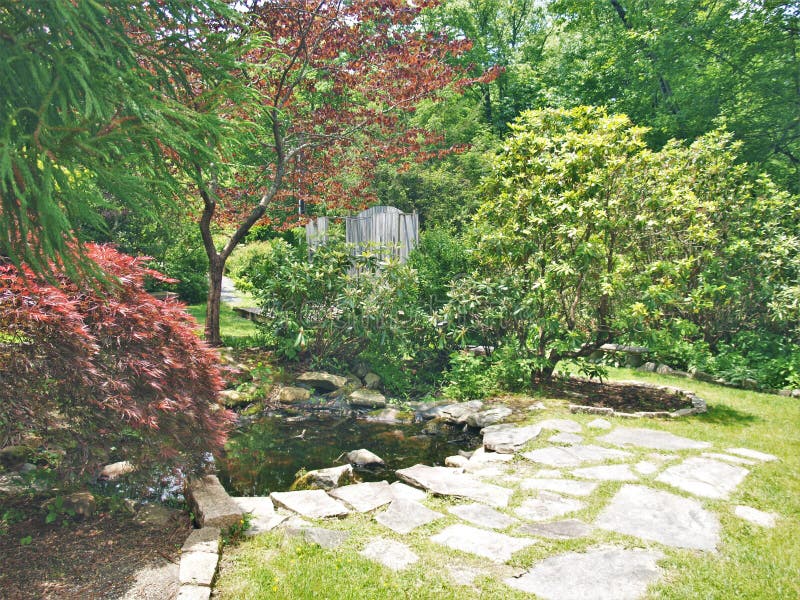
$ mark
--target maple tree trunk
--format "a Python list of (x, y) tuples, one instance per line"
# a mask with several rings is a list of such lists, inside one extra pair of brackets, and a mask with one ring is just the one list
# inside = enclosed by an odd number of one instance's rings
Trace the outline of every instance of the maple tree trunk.
[(205, 339), (208, 344), (214, 346), (221, 346), (222, 344), (220, 333), (220, 314), (222, 283), (222, 279), (224, 272), (224, 260), (217, 259), (209, 261), (209, 286), (208, 290), (205, 327)]

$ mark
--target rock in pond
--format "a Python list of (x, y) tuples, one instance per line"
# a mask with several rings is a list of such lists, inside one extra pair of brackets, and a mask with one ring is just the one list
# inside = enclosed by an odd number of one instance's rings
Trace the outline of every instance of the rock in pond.
[(382, 408), (386, 406), (386, 398), (379, 391), (368, 389), (359, 389), (351, 393), (348, 398), (348, 401), (351, 406), (355, 406), (375, 408)]
[(341, 466), (315, 470), (310, 471), (298, 478), (292, 485), (292, 490), (317, 489), (321, 489), (328, 490), (354, 482), (354, 476), (352, 467), (349, 463)]
[(303, 402), (309, 400), (311, 396), (311, 391), (305, 388), (291, 386), (281, 388), (278, 399), (280, 402), (290, 404), (290, 403)]
[(385, 461), (380, 457), (368, 450), (363, 448), (361, 449), (355, 450), (348, 452), (346, 456), (349, 463), (358, 466), (385, 466)]
[(483, 402), (479, 400), (473, 400), (473, 401), (451, 404), (439, 408), (435, 417), (440, 419), (445, 422), (463, 425), (467, 422), (469, 417), (479, 412), (483, 406)]
[(334, 391), (344, 387), (347, 383), (347, 379), (343, 377), (322, 372), (306, 372), (299, 375), (296, 379), (296, 381), (310, 386), (317, 390), (324, 391)]
[(466, 421), (469, 426), (481, 429), (500, 422), (512, 414), (512, 410), (510, 408), (503, 406), (497, 406), (486, 410), (468, 415)]

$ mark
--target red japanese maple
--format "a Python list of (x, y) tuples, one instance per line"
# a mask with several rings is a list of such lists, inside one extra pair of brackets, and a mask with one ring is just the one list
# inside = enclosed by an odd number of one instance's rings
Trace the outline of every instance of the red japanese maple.
[(107, 287), (83, 287), (62, 274), (52, 284), (0, 262), (0, 432), (3, 444), (31, 434), (46, 449), (62, 455), (58, 463), (64, 477), (92, 475), (104, 461), (124, 458), (135, 463), (143, 470), (153, 464), (193, 467), (204, 452), (220, 450), (232, 421), (230, 413), (213, 405), (222, 384), (216, 352), (200, 341), (194, 331), (194, 323), (178, 302), (158, 300), (144, 291), (144, 278), (163, 276), (143, 266), (146, 259), (128, 257), (104, 245), (88, 245), (86, 255), (109, 275)]

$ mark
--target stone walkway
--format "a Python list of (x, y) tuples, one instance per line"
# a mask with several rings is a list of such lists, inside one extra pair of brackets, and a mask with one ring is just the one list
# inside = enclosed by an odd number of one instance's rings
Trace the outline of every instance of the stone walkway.
[[(480, 449), (456, 468), (419, 465), (396, 472), (402, 482), (360, 483), (331, 490), (272, 493), (271, 499), (235, 499), (244, 511), (253, 512), (254, 534), (276, 527), (290, 528), (325, 547), (334, 547), (349, 537), (342, 532), (325, 529), (322, 519), (369, 511), (391, 538), (373, 537), (364, 541), (361, 554), (394, 570), (402, 570), (422, 560), (410, 545), (398, 540), (413, 535), (418, 549), (420, 542), (432, 548), (445, 547), (476, 558), (484, 567), (475, 569), (475, 562), (450, 568), (456, 578), (500, 575), (505, 586), (546, 599), (636, 599), (664, 575), (659, 563), (670, 548), (716, 553), (721, 535), (720, 517), (707, 503), (760, 527), (774, 527), (780, 516), (745, 506), (723, 505), (716, 501), (729, 499), (751, 470), (776, 457), (745, 448), (714, 448), (712, 444), (652, 429), (618, 426), (597, 419), (585, 425), (570, 419), (551, 419), (522, 427), (495, 425), (485, 429), (485, 440), (496, 452)], [(519, 570), (504, 566), (517, 552), (546, 540), (609, 537), (603, 531), (630, 536), (615, 543), (597, 542), (580, 552), (557, 552)], [(425, 505), (433, 495), (449, 499), (447, 514)], [(601, 503), (593, 518), (576, 519), (588, 505)]]

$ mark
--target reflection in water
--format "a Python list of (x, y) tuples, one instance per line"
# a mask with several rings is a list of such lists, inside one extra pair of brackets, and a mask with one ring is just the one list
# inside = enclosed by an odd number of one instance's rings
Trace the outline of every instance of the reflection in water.
[(355, 449), (365, 448), (377, 454), (386, 461), (386, 469), (374, 471), (358, 470), (358, 477), (366, 481), (395, 480), (394, 471), (420, 463), (431, 465), (443, 464), (446, 457), (457, 453), (459, 449), (472, 450), (480, 445), (480, 439), (474, 430), (466, 433), (458, 429), (448, 428), (436, 435), (422, 434), (423, 424), (402, 424), (369, 422), (348, 417), (312, 413), (303, 419), (272, 414), (260, 418), (242, 430), (231, 435), (228, 445), (227, 457), (218, 462), (220, 480), (232, 495), (266, 495), (273, 491), (284, 491), (290, 487), (300, 469), (312, 470), (344, 464), (345, 460), (341, 455)]

